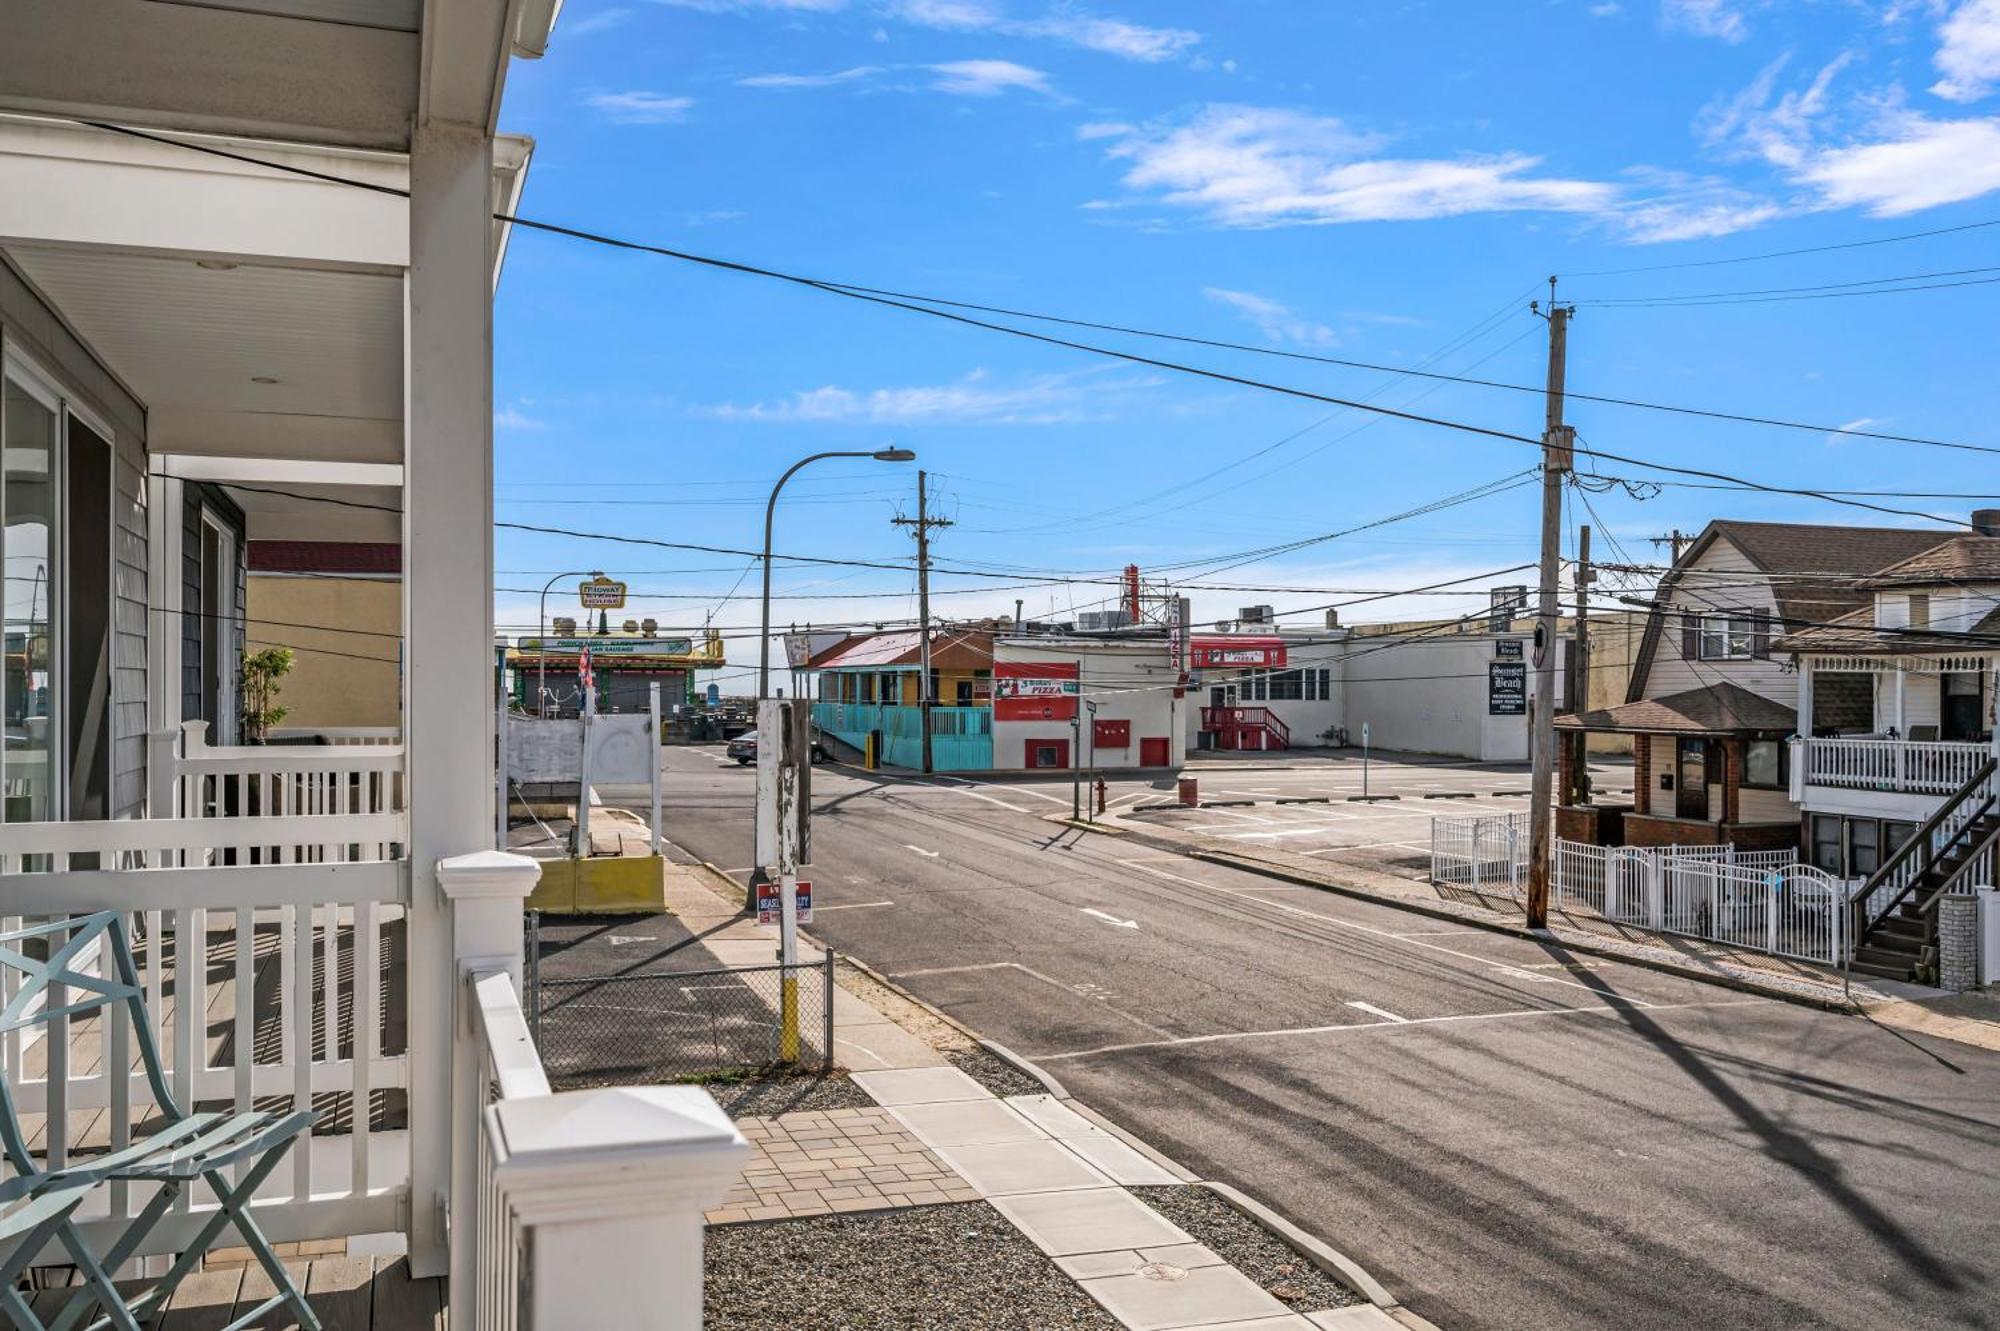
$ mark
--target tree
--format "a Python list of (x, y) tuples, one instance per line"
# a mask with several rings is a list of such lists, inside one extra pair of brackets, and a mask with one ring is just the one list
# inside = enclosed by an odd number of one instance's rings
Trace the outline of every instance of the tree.
[(290, 648), (273, 647), (243, 655), (240, 720), (243, 737), (246, 743), (264, 743), (270, 729), (281, 723), (290, 710), (277, 703), (281, 679), (293, 669), (296, 657)]

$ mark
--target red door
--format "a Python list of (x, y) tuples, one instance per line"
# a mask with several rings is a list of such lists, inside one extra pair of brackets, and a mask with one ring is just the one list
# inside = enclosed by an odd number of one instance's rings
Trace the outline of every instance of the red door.
[(1069, 765), (1069, 739), (1030, 739), (1025, 742), (1025, 766), (1031, 769), (1067, 769)]
[(1142, 738), (1140, 744), (1140, 754), (1141, 766), (1151, 768), (1168, 766), (1170, 762), (1170, 741), (1166, 736), (1156, 738)]

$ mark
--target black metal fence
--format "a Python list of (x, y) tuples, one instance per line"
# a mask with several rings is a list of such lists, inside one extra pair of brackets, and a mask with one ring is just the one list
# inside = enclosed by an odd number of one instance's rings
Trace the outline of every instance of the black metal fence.
[(656, 1084), (787, 1068), (830, 1069), (833, 1065), (833, 953), (817, 963), (667, 971), (576, 977), (543, 977), (533, 949), (529, 953), (528, 1000), (533, 1036), (551, 1082), (558, 1089), (621, 1084)]

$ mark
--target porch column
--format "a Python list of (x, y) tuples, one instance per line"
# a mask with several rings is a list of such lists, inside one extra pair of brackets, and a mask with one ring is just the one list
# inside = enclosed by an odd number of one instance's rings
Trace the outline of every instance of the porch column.
[(406, 284), (405, 488), (403, 529), (406, 657), (404, 723), (411, 822), (408, 966), (412, 1270), (420, 1276), (445, 1274), (448, 1262), (443, 1221), (452, 1168), (451, 1096), (454, 951), (451, 909), (438, 880), (439, 861), (490, 849), (494, 823), (492, 585), (490, 138), (482, 128), (429, 121), (414, 130), (411, 149), (410, 262)]
[(1795, 731), (1800, 737), (1808, 739), (1812, 737), (1814, 700), (1813, 694), (1814, 672), (1809, 662), (1803, 662), (1800, 667), (1797, 712)]

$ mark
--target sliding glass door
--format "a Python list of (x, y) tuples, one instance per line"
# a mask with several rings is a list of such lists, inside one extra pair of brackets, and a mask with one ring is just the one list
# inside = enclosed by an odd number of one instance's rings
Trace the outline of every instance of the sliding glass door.
[(61, 622), (57, 597), (62, 583), (56, 544), (59, 400), (22, 365), (0, 356), (0, 560), (5, 570), (5, 616), (4, 750), (0, 754), (0, 817), (8, 822), (49, 820), (60, 816), (57, 776), (61, 736), (56, 723), (59, 694), (56, 626)]

